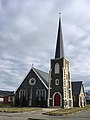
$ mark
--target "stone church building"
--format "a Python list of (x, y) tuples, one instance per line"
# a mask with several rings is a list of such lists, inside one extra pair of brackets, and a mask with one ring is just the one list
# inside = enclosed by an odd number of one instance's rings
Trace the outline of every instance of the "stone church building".
[(69, 108), (74, 106), (83, 107), (85, 106), (85, 96), (84, 87), (82, 83), (82, 81), (72, 82), (71, 83), (70, 67), (69, 60), (66, 59), (64, 55), (64, 50), (62, 33), (61, 20), (59, 17), (58, 33), (57, 36), (57, 41), (55, 55), (54, 59), (51, 59), (50, 62), (50, 68), (49, 73), (47, 73), (34, 67), (32, 67), (30, 71), (25, 78), (15, 93), (15, 105), (18, 106), (22, 106), (43, 107), (56, 107)]

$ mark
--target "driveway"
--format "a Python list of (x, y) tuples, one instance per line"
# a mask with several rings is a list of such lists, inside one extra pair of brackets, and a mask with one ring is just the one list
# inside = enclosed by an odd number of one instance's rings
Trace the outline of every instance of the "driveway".
[(47, 109), (38, 110), (30, 112), (20, 113), (2, 113), (1, 111), (0, 116), (0, 120), (32, 120), (31, 118), (33, 118), (33, 120), (36, 120), (34, 119), (38, 119), (41, 120), (39, 119), (46, 120), (90, 120), (90, 110), (84, 111), (83, 111), (69, 115), (65, 116), (54, 116), (42, 115), (43, 112), (46, 112), (51, 110), (53, 109), (49, 109), (45, 108)]

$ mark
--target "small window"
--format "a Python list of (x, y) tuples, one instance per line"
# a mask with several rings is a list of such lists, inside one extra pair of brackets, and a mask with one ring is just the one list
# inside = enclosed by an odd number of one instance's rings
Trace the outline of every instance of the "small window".
[(55, 85), (59, 85), (59, 79), (56, 79), (55, 81)]
[(8, 102), (13, 102), (13, 97), (11, 96), (9, 97), (8, 98)]
[(30, 86), (31, 85), (34, 85), (36, 82), (35, 78), (31, 78), (29, 81)]
[(59, 74), (59, 64), (57, 62), (55, 65), (55, 74)]

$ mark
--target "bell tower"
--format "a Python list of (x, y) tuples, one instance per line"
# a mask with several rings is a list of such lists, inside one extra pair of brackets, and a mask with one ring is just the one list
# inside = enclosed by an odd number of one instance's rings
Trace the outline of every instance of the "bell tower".
[(62, 32), (61, 19), (59, 16), (59, 23), (58, 28), (57, 41), (55, 54), (55, 58), (50, 60), (50, 68), (49, 77), (50, 75), (49, 80), (49, 85), (48, 100), (48, 107), (59, 107), (66, 108), (73, 107), (72, 92), (71, 83), (70, 74), (70, 70), (69, 61), (65, 58), (64, 54), (64, 50), (63, 41)]

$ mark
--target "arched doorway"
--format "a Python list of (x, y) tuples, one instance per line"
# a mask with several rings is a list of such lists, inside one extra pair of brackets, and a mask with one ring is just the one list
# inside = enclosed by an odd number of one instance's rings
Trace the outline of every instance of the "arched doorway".
[(54, 106), (61, 106), (61, 98), (59, 93), (55, 93), (57, 94), (54, 94)]

